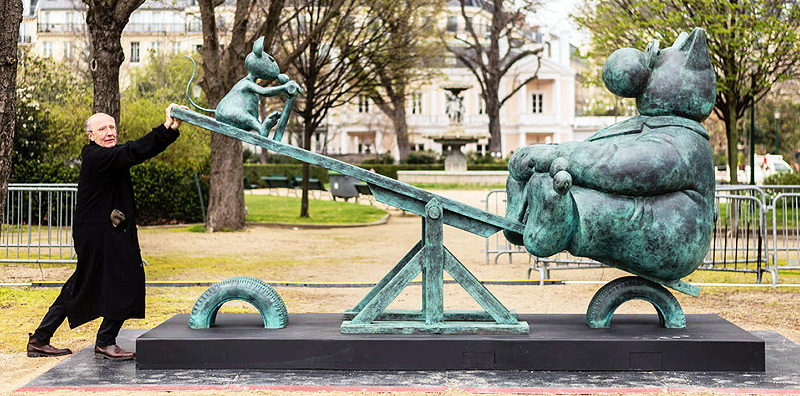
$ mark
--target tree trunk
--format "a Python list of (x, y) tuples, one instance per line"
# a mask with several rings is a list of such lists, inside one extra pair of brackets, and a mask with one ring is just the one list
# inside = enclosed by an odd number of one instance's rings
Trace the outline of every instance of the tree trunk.
[(117, 33), (110, 32), (99, 26), (100, 32), (92, 31), (92, 43), (94, 55), (91, 66), (94, 90), (93, 103), (93, 113), (101, 112), (110, 115), (119, 123), (120, 115), (119, 69), (124, 60), (124, 54), (120, 43), (121, 31)]
[(242, 230), (245, 225), (242, 156), (243, 152), (241, 141), (213, 132), (211, 146), (211, 167), (209, 201), (209, 206), (207, 218), (207, 227), (211, 232), (226, 230)]
[[(240, 140), (212, 132), (210, 160), (211, 166), (208, 215), (206, 221), (206, 228), (212, 232), (226, 230), (242, 230), (245, 225), (245, 213), (243, 183), (242, 144)], [(206, 94), (209, 106), (215, 107), (238, 80), (246, 75), (244, 68), (244, 58), (249, 51), (245, 51), (244, 35), (246, 24), (241, 22), (246, 19), (249, 3), (239, 0), (237, 3), (233, 35), (226, 51), (221, 53), (219, 49), (220, 45), (217, 33), (215, 7), (214, 1), (199, 1), (203, 33), (203, 47), (202, 51), (204, 75), (201, 86)]]
[(489, 121), (489, 152), (494, 153), (498, 153), (502, 152), (502, 141), (500, 121), (500, 105), (498, 97), (495, 90), (495, 93), (487, 92), (485, 101), (486, 103), (486, 110)]
[(92, 58), (90, 65), (93, 82), (93, 113), (103, 112), (111, 116), (119, 123), (120, 119), (120, 103), (119, 70), (125, 58), (121, 43), (121, 34), (127, 23), (131, 14), (144, 0), (124, 1), (98, 3), (90, 2), (86, 15), (86, 19), (92, 46)]
[[(306, 101), (303, 113), (304, 123), (302, 144), (304, 149), (310, 150), (312, 133), (314, 132), (315, 126), (313, 122), (313, 110), (314, 92), (306, 92)], [(302, 193), (300, 217), (306, 218), (310, 217), (309, 206), (308, 191), (310, 171), (310, 167), (308, 163), (304, 161), (302, 171)], [(311, 48), (315, 48), (313, 44)]]
[(8, 180), (10, 176), (16, 116), (16, 81), (19, 29), (22, 18), (23, 5), (21, 0), (8, 0), (1, 3), (0, 10), (0, 48), (0, 220), (5, 212), (5, 206), (8, 189)]
[(404, 104), (404, 100), (397, 101), (393, 100), (395, 109), (390, 116), (396, 136), (396, 141), (398, 146), (399, 156), (400, 163), (406, 159), (410, 151), (410, 144), (408, 136), (408, 129), (406, 117), (406, 110)]
[(730, 175), (730, 184), (738, 184), (738, 177), (737, 173), (738, 167), (738, 149), (737, 145), (738, 141), (737, 118), (736, 109), (736, 104), (731, 102), (726, 107), (722, 107), (723, 121), (725, 125), (727, 142), (728, 166)]

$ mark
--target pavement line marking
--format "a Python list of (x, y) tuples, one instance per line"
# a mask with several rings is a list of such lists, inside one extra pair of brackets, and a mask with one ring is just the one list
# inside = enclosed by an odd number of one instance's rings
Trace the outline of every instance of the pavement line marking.
[(698, 393), (702, 392), (730, 394), (774, 394), (778, 395), (797, 394), (800, 389), (737, 388), (714, 388), (700, 387), (696, 388), (688, 387), (679, 388), (675, 387), (609, 388), (535, 388), (517, 387), (509, 388), (489, 387), (485, 388), (463, 387), (433, 386), (306, 386), (254, 385), (178, 385), (174, 386), (162, 385), (135, 385), (133, 386), (89, 386), (21, 387), (13, 392), (81, 391), (86, 392), (143, 391), (204, 391), (208, 390), (229, 391), (245, 391), (260, 390), (306, 392), (376, 392), (380, 393), (397, 392), (408, 392), (441, 393), (451, 389), (456, 389), (472, 393), (485, 394), (599, 394), (680, 393)]
[[(264, 282), (274, 287), (312, 287), (323, 288), (327, 287), (334, 288), (369, 287), (373, 287), (377, 284), (374, 282), (304, 282), (282, 281), (266, 281)], [(219, 281), (153, 281), (145, 283), (147, 287), (184, 287), (211, 286)], [(488, 285), (539, 285), (539, 280), (519, 279), (492, 279), (490, 280), (482, 280), (481, 283)], [(9, 284), (15, 286), (50, 287), (59, 287), (63, 286), (64, 282), (33, 282), (31, 283)], [(556, 279), (546, 279), (544, 284), (559, 284), (563, 281)], [(451, 279), (445, 279), (443, 283), (450, 284), (456, 284), (455, 280)], [(422, 281), (413, 281), (412, 285), (420, 285)]]

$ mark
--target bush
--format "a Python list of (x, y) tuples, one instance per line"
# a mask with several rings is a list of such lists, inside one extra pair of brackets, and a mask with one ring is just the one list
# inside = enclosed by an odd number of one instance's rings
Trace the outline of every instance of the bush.
[[(259, 186), (266, 187), (261, 181), (261, 176), (279, 175), (289, 177), (302, 175), (302, 165), (284, 164), (244, 164), (244, 176), (252, 183), (257, 183)], [(377, 173), (397, 180), (397, 170), (444, 170), (443, 164), (425, 165), (413, 165), (403, 164), (399, 165), (391, 164), (362, 164), (358, 167), (368, 170), (373, 170)], [(327, 169), (311, 165), (309, 177), (318, 179), (325, 183), (329, 183), (328, 173)]]
[(151, 161), (131, 168), (131, 172), (136, 199), (137, 217), (138, 224), (146, 225), (202, 222), (202, 213), (194, 175), (197, 171), (203, 195), (203, 201), (207, 208), (209, 185), (209, 168), (207, 164), (200, 166), (175, 167), (159, 162)]
[[(203, 193), (204, 204), (208, 202), (209, 179), (209, 164), (181, 167), (177, 167), (154, 161), (148, 162), (131, 168), (134, 192), (136, 198), (137, 222), (141, 225), (168, 224), (203, 221), (193, 172), (197, 171)], [(22, 164), (14, 164), (9, 183), (78, 183), (79, 167), (61, 164), (39, 163), (29, 162)]]
[(391, 154), (387, 153), (379, 157), (375, 158), (369, 158), (362, 161), (362, 165), (387, 164), (394, 164), (395, 160), (393, 156)]
[(765, 178), (764, 185), (800, 185), (800, 173), (796, 172), (794, 173), (780, 173), (771, 175)]
[(508, 171), (508, 165), (502, 161), (497, 163), (485, 164), (468, 164), (468, 171)]
[(77, 183), (79, 174), (79, 166), (71, 166), (59, 163), (48, 163), (26, 162), (24, 163), (13, 163), (11, 173), (9, 179), (9, 183)]
[(404, 163), (409, 164), (434, 164), (439, 161), (438, 154), (430, 150), (425, 151), (413, 151), (408, 154)]
[[(302, 163), (298, 164), (244, 164), (244, 177), (248, 179), (253, 184), (257, 184), (262, 187), (266, 187), (260, 177), (277, 175), (289, 178), (302, 175)], [(323, 168), (311, 165), (310, 170), (310, 178), (319, 179), (324, 183), (328, 183), (328, 170)]]
[(508, 165), (505, 159), (495, 157), (490, 154), (482, 154), (472, 151), (467, 154), (468, 164), (473, 165), (481, 165), (504, 164)]

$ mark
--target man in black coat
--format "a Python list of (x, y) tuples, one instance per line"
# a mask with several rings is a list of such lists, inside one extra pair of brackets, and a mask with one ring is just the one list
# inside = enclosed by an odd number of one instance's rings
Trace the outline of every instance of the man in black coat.
[(136, 353), (123, 350), (116, 343), (116, 337), (127, 318), (145, 318), (145, 280), (136, 227), (136, 214), (133, 188), (129, 169), (162, 152), (178, 138), (180, 121), (170, 116), (171, 109), (178, 105), (172, 104), (166, 110), (166, 121), (141, 138), (117, 146), (116, 122), (111, 116), (101, 113), (94, 114), (87, 120), (86, 127), (90, 142), (83, 148), (73, 229), (73, 238), (78, 261), (74, 272), (64, 285), (59, 295), (34, 333), (29, 335), (27, 353), (29, 357), (69, 355), (71, 350), (52, 347), (49, 342), (55, 331), (67, 317), (71, 329), (102, 316), (103, 320), (98, 330), (94, 356), (116, 360), (131, 360)]

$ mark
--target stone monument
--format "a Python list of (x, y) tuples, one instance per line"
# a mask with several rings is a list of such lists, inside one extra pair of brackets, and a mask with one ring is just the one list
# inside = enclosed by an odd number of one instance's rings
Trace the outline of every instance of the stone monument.
[(446, 157), (445, 162), (445, 172), (467, 172), (467, 160), (461, 149), (464, 145), (478, 142), (479, 139), (488, 137), (488, 131), (480, 133), (471, 132), (467, 133), (464, 123), (465, 115), (465, 109), (463, 102), (462, 92), (468, 90), (472, 86), (463, 84), (448, 84), (441, 87), (447, 91), (446, 113), (450, 122), (445, 133), (431, 137), (435, 142), (441, 144)]

